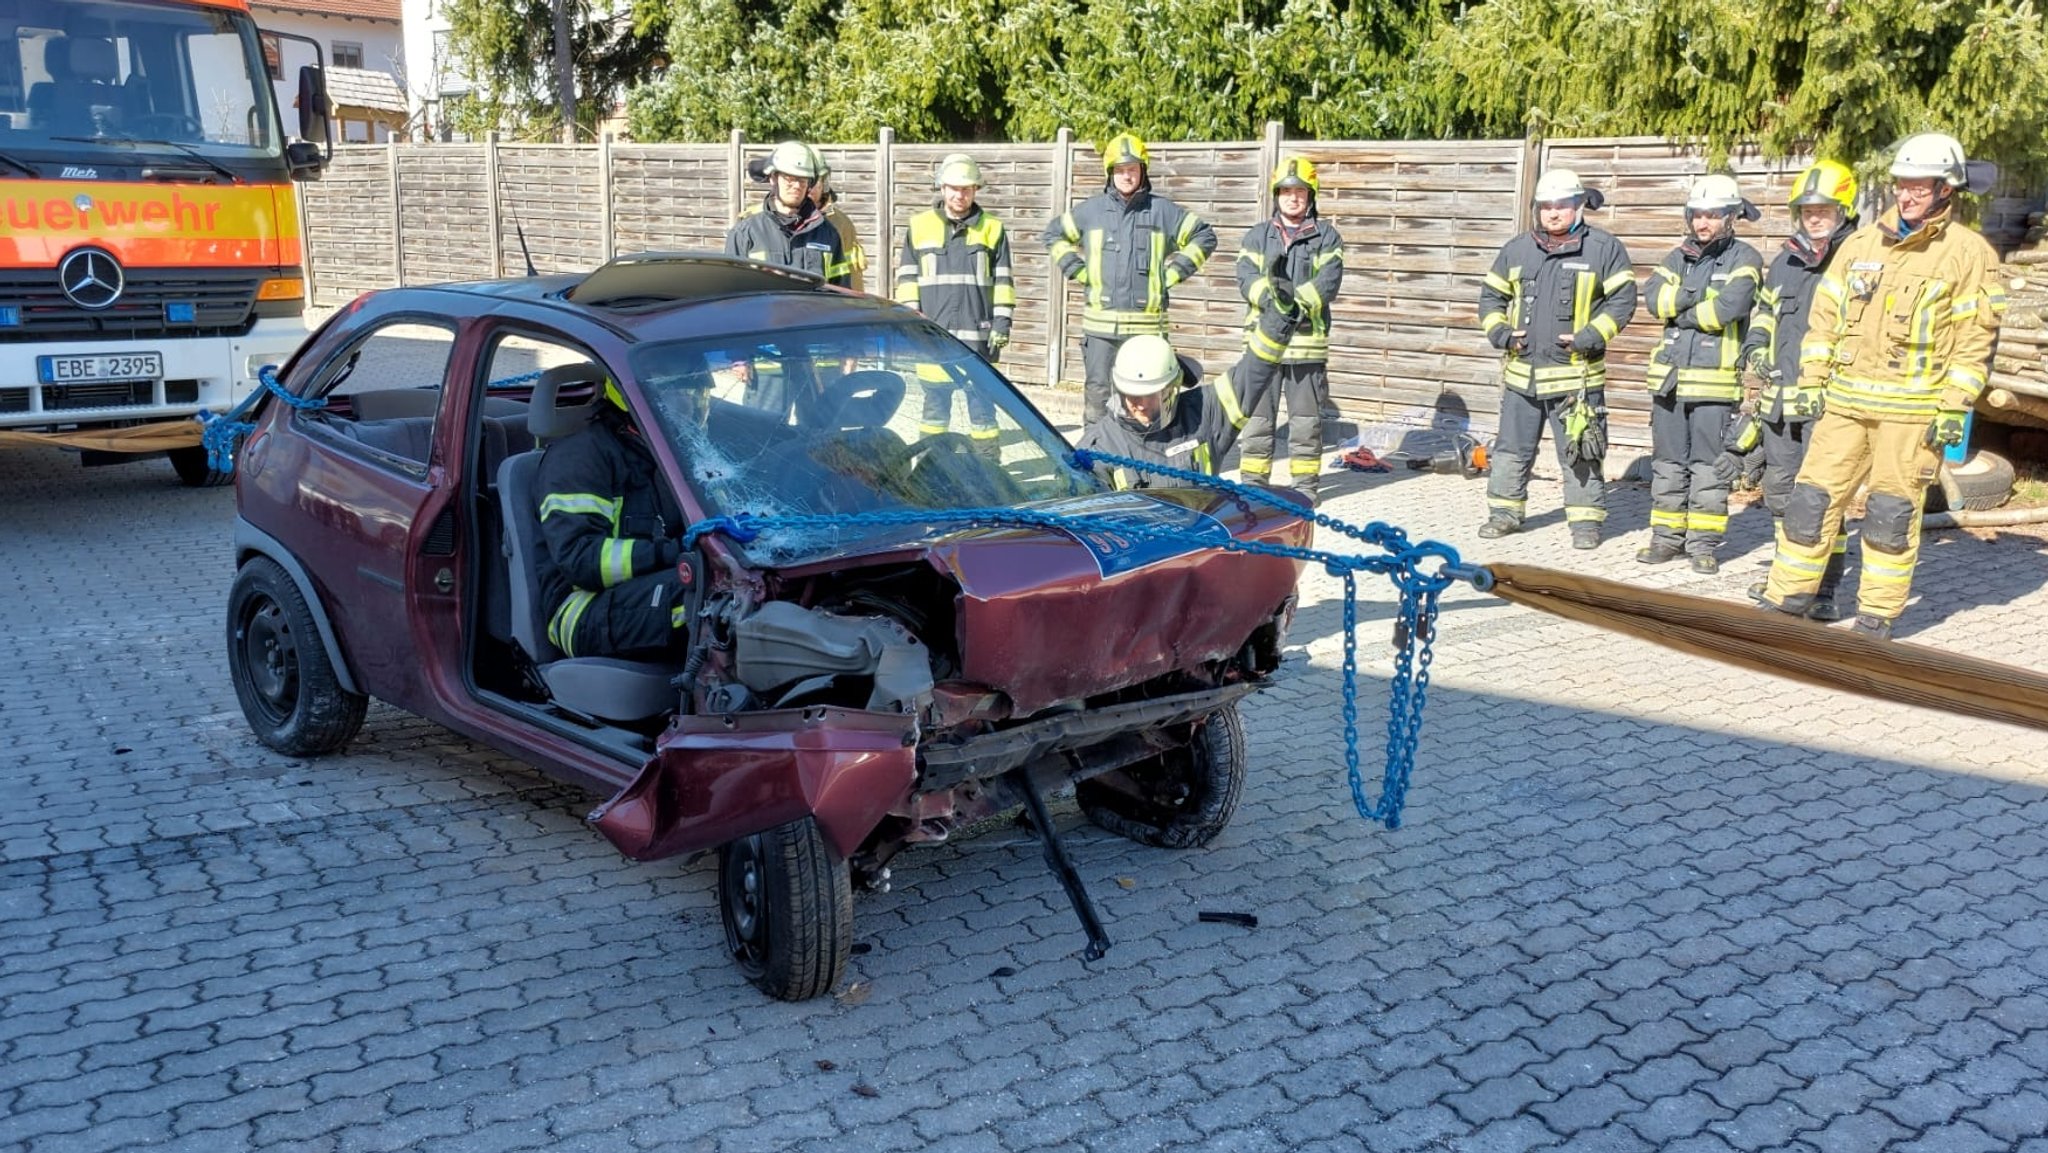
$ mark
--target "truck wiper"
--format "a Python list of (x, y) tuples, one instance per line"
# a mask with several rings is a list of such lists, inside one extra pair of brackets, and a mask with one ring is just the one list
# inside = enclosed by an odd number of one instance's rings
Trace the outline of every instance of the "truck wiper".
[(113, 144), (133, 147), (150, 146), (162, 146), (176, 149), (182, 154), (194, 160), (230, 182), (235, 182), (237, 178), (233, 171), (201, 153), (187, 143), (175, 140), (143, 138), (128, 136), (107, 137), (53, 136), (48, 139), (93, 144)]
[(3, 152), (0, 152), (0, 164), (14, 169), (31, 178), (40, 178), (41, 174), (36, 168)]

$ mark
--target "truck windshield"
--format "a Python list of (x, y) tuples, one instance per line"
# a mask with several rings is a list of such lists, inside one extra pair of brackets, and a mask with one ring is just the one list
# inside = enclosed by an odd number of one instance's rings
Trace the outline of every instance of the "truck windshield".
[(130, 164), (157, 152), (166, 163), (209, 168), (266, 160), (277, 163), (282, 151), (278, 119), (256, 29), (246, 13), (188, 3), (129, 0), (0, 0), (0, 150), (19, 166), (42, 164), (44, 175), (57, 176), (48, 162)]

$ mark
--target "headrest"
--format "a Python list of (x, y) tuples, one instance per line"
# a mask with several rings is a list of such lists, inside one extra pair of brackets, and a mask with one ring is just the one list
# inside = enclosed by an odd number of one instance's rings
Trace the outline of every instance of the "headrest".
[[(558, 439), (580, 430), (591, 418), (597, 405), (602, 402), (601, 390), (605, 377), (603, 370), (587, 361), (550, 368), (542, 373), (534, 386), (527, 414), (527, 428), (533, 436), (542, 440)], [(556, 407), (557, 395), (563, 387), (587, 383), (601, 392), (589, 402), (563, 407)]]
[(116, 47), (111, 40), (89, 37), (68, 39), (69, 66), (71, 74), (76, 80), (112, 83), (118, 79), (119, 68)]

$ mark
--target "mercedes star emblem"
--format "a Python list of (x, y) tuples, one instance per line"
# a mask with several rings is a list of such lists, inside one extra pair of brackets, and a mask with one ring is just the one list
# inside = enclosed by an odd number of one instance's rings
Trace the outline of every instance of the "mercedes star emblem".
[(80, 307), (89, 310), (99, 310), (111, 306), (121, 295), (126, 282), (121, 267), (110, 253), (96, 248), (80, 248), (67, 255), (58, 266), (59, 284), (68, 298)]

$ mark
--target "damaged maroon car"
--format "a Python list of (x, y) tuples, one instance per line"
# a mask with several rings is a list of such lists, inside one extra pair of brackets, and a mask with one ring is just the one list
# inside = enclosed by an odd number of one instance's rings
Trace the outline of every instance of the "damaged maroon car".
[[(370, 696), (436, 721), (608, 797), (588, 819), (633, 860), (718, 852), (720, 905), (729, 948), (746, 976), (770, 995), (799, 1000), (835, 987), (850, 949), (853, 888), (886, 886), (897, 853), (1023, 805), (1099, 956), (1109, 942), (1043, 808), (1045, 793), (1072, 788), (1089, 820), (1147, 844), (1180, 849), (1209, 842), (1233, 815), (1246, 760), (1237, 702), (1276, 670), (1293, 610), (1299, 561), (1217, 548), (1226, 539), (1306, 546), (1312, 529), (1299, 515), (1204, 488), (1113, 492), (1068, 460), (1069, 445), (998, 372), (911, 311), (774, 268), (706, 256), (624, 257), (588, 274), (373, 292), (339, 313), (295, 357), (238, 453), (237, 573), (228, 601), (227, 644), (234, 689), (258, 738), (292, 756), (335, 752), (358, 732)], [(692, 534), (680, 566), (688, 591), (689, 647), (673, 664), (562, 656), (547, 640), (547, 605), (537, 603), (538, 459), (587, 420), (609, 381), (648, 433), (666, 490), (665, 531), (741, 514), (766, 518), (771, 532)]]

